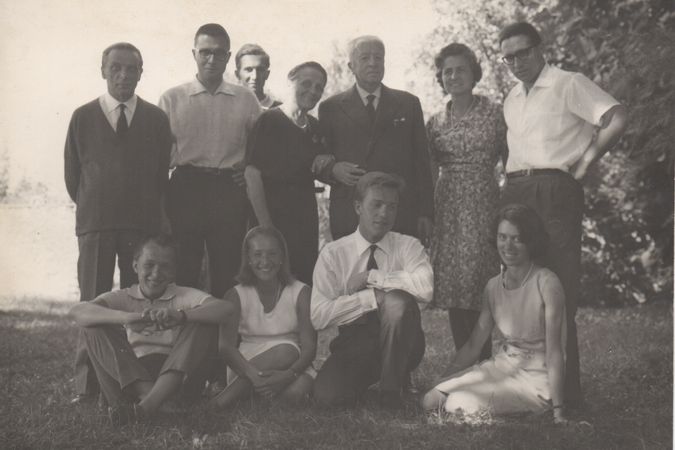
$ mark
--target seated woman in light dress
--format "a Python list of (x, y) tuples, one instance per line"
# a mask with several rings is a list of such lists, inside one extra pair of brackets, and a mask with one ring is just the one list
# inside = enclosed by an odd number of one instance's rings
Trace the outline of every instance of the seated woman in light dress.
[[(211, 405), (220, 408), (225, 408), (255, 392), (267, 398), (277, 398), (287, 401), (296, 402), (306, 398), (312, 389), (315, 372), (312, 365), (316, 353), (317, 335), (310, 321), (310, 287), (290, 276), (287, 247), (282, 234), (273, 227), (258, 226), (248, 232), (242, 244), (242, 265), (237, 279), (240, 283), (225, 294), (225, 300), (234, 303), (236, 312), (226, 326), (221, 328), (219, 349), (229, 367), (227, 375), (228, 386), (211, 400)], [(237, 333), (242, 338), (239, 347)]]
[[(448, 412), (478, 413), (486, 410), (493, 414), (553, 410), (554, 422), (566, 422), (563, 403), (565, 322), (564, 292), (558, 277), (551, 271), (538, 265), (535, 261), (546, 249), (547, 237), (543, 223), (534, 210), (524, 205), (512, 204), (501, 209), (495, 222), (494, 233), (497, 249), (503, 265), (502, 273), (489, 280), (484, 290), (481, 314), (468, 342), (459, 350), (444, 377), (423, 398), (423, 407), (428, 410), (444, 409)], [(475, 365), (483, 346), (495, 325), (504, 338), (495, 357)]]

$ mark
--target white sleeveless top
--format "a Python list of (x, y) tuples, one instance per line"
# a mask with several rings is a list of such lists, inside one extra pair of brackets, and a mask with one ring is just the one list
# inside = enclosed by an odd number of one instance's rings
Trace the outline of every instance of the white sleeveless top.
[(258, 343), (281, 340), (290, 340), (294, 342), (299, 342), (299, 335), (296, 305), (298, 296), (302, 288), (307, 285), (295, 279), (291, 284), (284, 287), (281, 293), (279, 300), (273, 310), (266, 313), (254, 286), (237, 285), (236, 289), (239, 296), (241, 307), (241, 314), (239, 322), (239, 332), (243, 343)]

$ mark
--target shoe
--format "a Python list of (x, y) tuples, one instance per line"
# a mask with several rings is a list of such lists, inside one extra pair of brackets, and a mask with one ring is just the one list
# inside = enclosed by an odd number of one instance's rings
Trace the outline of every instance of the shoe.
[(400, 391), (380, 391), (379, 396), (379, 402), (380, 406), (384, 409), (392, 410), (396, 410), (403, 409), (404, 403)]
[(75, 405), (80, 405), (91, 404), (95, 403), (98, 399), (98, 395), (92, 394), (77, 394), (70, 400), (70, 404)]
[(137, 423), (143, 420), (142, 411), (138, 405), (134, 403), (121, 403), (114, 407), (108, 407), (108, 416), (111, 426), (118, 427), (131, 423)]

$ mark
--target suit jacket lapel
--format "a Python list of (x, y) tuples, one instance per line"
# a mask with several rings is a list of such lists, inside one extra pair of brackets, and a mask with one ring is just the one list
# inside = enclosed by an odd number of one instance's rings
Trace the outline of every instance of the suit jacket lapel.
[(363, 128), (370, 136), (370, 127), (369, 123), (370, 121), (363, 102), (357, 90), (355, 84), (352, 89), (346, 92), (341, 101), (341, 105), (344, 111), (358, 126)]

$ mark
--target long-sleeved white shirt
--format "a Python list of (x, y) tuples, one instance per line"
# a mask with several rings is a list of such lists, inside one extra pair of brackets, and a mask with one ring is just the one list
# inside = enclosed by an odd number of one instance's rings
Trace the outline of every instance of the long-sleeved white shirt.
[(430, 302), (433, 291), (433, 271), (427, 255), (421, 243), (414, 237), (394, 232), (387, 233), (379, 242), (375, 243), (378, 247), (374, 255), (378, 268), (369, 272), (366, 289), (348, 295), (347, 287), (348, 281), (353, 274), (365, 271), (370, 252), (369, 248), (371, 244), (357, 231), (336, 241), (326, 244), (320, 254), (314, 271), (311, 304), (311, 319), (314, 327), (318, 330), (350, 323), (370, 311), (378, 309), (374, 289), (387, 291), (398, 289), (408, 292), (420, 301)]

